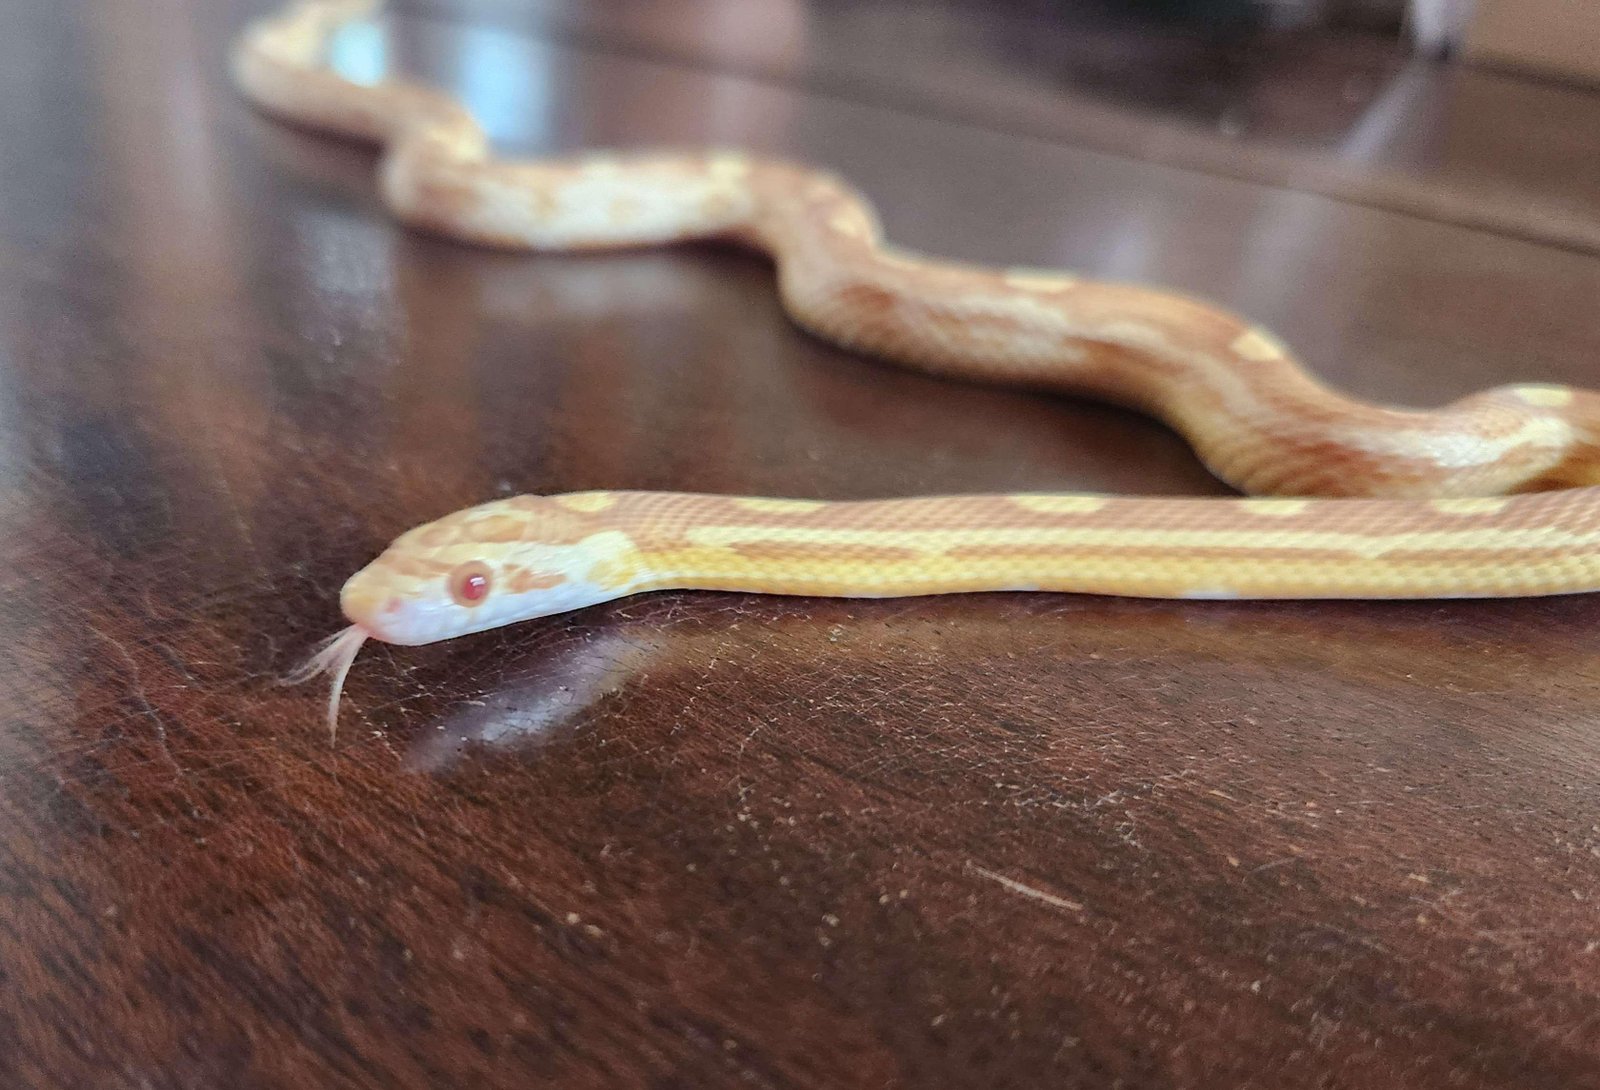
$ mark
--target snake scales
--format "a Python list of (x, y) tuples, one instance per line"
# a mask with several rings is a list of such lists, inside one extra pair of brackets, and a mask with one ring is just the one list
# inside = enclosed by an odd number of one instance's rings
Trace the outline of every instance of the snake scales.
[(1051, 272), (964, 267), (885, 246), (870, 204), (834, 175), (732, 152), (582, 156), (538, 162), (498, 161), (474, 118), (446, 95), (408, 82), (355, 83), (328, 69), (324, 58), (333, 33), (374, 6), (360, 0), (311, 0), (250, 26), (235, 45), (232, 71), (243, 94), (267, 113), (384, 148), (379, 177), (385, 201), (404, 222), (476, 244), (534, 250), (599, 249), (714, 237), (756, 247), (773, 256), (785, 309), (800, 326), (832, 341), (924, 371), (1098, 397), (1155, 415), (1183, 435), (1214, 474), (1252, 496), (1234, 499), (1139, 498), (1068, 494), (972, 495), (847, 502), (636, 492), (527, 496), (485, 503), (407, 532), (342, 587), (341, 604), (351, 626), (331, 639), (292, 680), (332, 672), (331, 722), (344, 676), (365, 638), (418, 645), (663, 587), (865, 597), (1001, 590), (1055, 591), (1180, 598), (1428, 598), (1550, 595), (1600, 590), (1600, 393), (1552, 385), (1503, 386), (1426, 413), (1359, 403), (1320, 385), (1270, 333), (1204, 303), (1153, 290)]

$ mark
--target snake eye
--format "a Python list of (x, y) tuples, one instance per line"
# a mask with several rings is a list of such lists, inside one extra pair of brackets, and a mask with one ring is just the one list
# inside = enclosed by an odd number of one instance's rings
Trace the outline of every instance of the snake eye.
[(490, 569), (480, 561), (470, 561), (459, 565), (448, 576), (447, 585), (452, 599), (459, 605), (470, 608), (481, 604), (488, 596), (492, 586)]

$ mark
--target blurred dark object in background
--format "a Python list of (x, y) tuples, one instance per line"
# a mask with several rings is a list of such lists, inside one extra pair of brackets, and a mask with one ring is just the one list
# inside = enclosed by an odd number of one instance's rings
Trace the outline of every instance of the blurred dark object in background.
[(1251, 30), (1263, 27), (1288, 28), (1324, 27), (1355, 28), (1371, 31), (1397, 33), (1403, 25), (1406, 0), (1104, 0), (1100, 6), (1113, 13), (1140, 15), (1188, 24), (1198, 29), (1232, 29)]

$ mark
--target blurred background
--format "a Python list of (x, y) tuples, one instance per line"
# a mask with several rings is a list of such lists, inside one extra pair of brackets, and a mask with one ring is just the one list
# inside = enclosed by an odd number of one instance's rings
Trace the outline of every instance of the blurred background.
[[(535, 155), (596, 136), (595, 119), (632, 118), (616, 138), (647, 142), (720, 140), (803, 152), (840, 168), (857, 169), (840, 148), (810, 148), (784, 117), (750, 118), (758, 98), (738, 80), (933, 116), (1173, 166), (1600, 253), (1600, 228), (1589, 180), (1600, 124), (1592, 95), (1600, 83), (1600, 5), (1581, 0), (966, 0), (642, 0), (620, 5), (566, 0), (399, 0), (384, 19), (343, 36), (335, 61), (346, 74), (377, 78), (385, 72), (423, 78), (463, 97), (506, 151)], [(713, 110), (700, 100), (617, 99), (600, 107), (604, 86), (580, 92), (559, 54), (564, 49), (588, 50), (621, 63), (685, 67), (720, 79)]]

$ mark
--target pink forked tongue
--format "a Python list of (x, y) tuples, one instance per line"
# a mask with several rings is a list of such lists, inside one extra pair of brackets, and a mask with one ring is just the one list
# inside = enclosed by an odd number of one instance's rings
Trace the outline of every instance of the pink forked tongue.
[(352, 664), (369, 633), (359, 625), (352, 625), (324, 641), (305, 662), (282, 679), (282, 685), (298, 685), (324, 674), (332, 674), (332, 683), (327, 712), (330, 739), (336, 735), (338, 709), (343, 685)]

